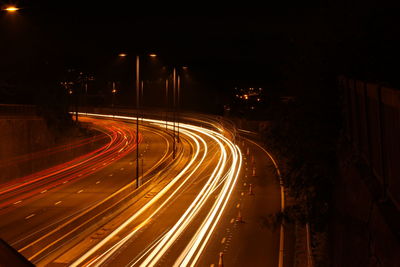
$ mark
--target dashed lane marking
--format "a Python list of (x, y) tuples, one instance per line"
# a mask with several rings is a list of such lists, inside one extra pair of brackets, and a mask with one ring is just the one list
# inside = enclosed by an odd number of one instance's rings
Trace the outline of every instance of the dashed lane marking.
[(54, 204), (54, 205), (58, 205), (63, 201), (59, 201)]
[(32, 214), (24, 218), (26, 219), (26, 220), (31, 218), (36, 215), (34, 214)]

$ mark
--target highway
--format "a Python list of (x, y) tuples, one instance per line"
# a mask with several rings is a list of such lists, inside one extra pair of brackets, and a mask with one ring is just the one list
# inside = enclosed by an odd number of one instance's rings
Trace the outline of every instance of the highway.
[[(165, 132), (166, 122), (143, 118), (139, 136), (144, 162), (144, 169), (140, 187), (136, 190), (134, 179), (135, 161), (134, 154), (136, 134), (133, 130), (136, 119), (129, 116), (113, 116), (88, 113), (84, 120), (90, 120), (97, 128), (110, 136), (109, 151), (95, 153), (81, 164), (65, 164), (63, 171), (57, 172), (52, 171), (26, 184), (10, 186), (10, 192), (19, 191), (5, 200), (1, 211), (8, 216), (0, 224), (2, 237), (38, 266), (216, 266), (223, 260), (227, 266), (245, 266), (249, 263), (255, 266), (278, 266), (279, 231), (263, 226), (264, 217), (280, 209), (279, 183), (273, 173), (270, 161), (259, 147), (245, 139), (235, 140), (235, 132), (228, 128), (223, 128), (217, 120), (202, 118), (199, 126), (199, 119), (192, 119), (193, 123), (180, 123), (180, 137), (176, 159), (172, 159), (171, 142), (172, 124), (168, 125), (169, 130)], [(55, 178), (47, 182), (47, 176)], [(16, 229), (15, 222), (21, 223)]]

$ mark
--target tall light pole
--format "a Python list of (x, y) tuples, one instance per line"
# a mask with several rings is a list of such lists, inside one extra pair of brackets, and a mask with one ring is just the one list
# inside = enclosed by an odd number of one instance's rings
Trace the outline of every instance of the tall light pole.
[(165, 122), (166, 130), (167, 132), (167, 127), (168, 127), (167, 123), (168, 117), (168, 76), (165, 82), (165, 101), (166, 111)]
[(139, 68), (140, 66), (139, 57), (137, 54), (136, 59), (136, 111), (137, 115), (136, 126), (136, 157), (137, 155), (136, 164), (136, 188), (140, 187), (139, 186), (139, 103), (140, 89)]
[[(136, 54), (136, 80), (135, 84), (136, 94), (136, 142), (136, 188), (140, 187), (139, 186), (139, 154), (140, 156), (139, 149), (139, 123), (140, 95), (141, 90), (140, 71), (140, 56)], [(120, 53), (119, 56), (121, 57), (125, 57), (128, 55), (125, 53)], [(148, 56), (152, 57), (153, 58), (158, 56), (155, 54), (149, 54)]]
[(180, 142), (180, 138), (179, 134), (180, 130), (179, 128), (180, 112), (180, 84), (181, 86), (180, 79), (180, 75), (178, 75), (177, 78), (177, 140), (178, 144)]
[(115, 86), (115, 82), (112, 82), (112, 104), (113, 116), (115, 115), (115, 111), (114, 107), (115, 101), (115, 96), (117, 91)]
[(175, 159), (176, 153), (176, 140), (175, 136), (176, 112), (176, 69), (174, 66), (173, 71), (173, 159)]

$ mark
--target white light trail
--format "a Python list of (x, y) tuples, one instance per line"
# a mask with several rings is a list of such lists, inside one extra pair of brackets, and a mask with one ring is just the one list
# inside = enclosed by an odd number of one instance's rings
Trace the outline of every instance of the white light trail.
[[(196, 144), (195, 156), (193, 156), (190, 162), (167, 186), (137, 212), (128, 219), (108, 236), (78, 259), (70, 266), (77, 266), (85, 261), (114, 237), (130, 224), (171, 189), (172, 185), (179, 181), (199, 157), (200, 143), (204, 149), (203, 157), (176, 189), (171, 193), (167, 199), (163, 201), (153, 213), (145, 219), (123, 238), (94, 259), (91, 260), (89, 266), (93, 265), (98, 266), (104, 263), (134, 235), (143, 226), (171, 200), (201, 165), (205, 158), (208, 150), (206, 141), (200, 135), (206, 136), (218, 144), (220, 152), (218, 162), (216, 166), (203, 187), (196, 197), (176, 223), (153, 245), (136, 257), (138, 259), (131, 266), (138, 264), (143, 257), (142, 266), (155, 266), (159, 260), (163, 257), (176, 241), (185, 231), (189, 225), (209, 201), (213, 201), (212, 208), (208, 210), (207, 215), (202, 221), (200, 226), (185, 247), (175, 262), (174, 266), (194, 266), (205, 248), (223, 213), (231, 195), (238, 178), (242, 162), (242, 155), (240, 149), (219, 132), (192, 125), (181, 123), (180, 125), (182, 134), (189, 136)], [(146, 119), (142, 119), (144, 121), (156, 124), (164, 128), (166, 124), (165, 121)], [(113, 117), (126, 120), (136, 120), (136, 117), (120, 116)], [(113, 115), (87, 114), (90, 116), (109, 118)], [(216, 199), (212, 196), (215, 192), (219, 192)], [(217, 189), (222, 186), (220, 190)]]

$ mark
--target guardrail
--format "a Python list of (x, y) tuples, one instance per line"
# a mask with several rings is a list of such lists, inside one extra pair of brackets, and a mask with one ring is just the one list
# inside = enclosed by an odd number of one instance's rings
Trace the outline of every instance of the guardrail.
[(36, 106), (32, 105), (24, 105), (6, 104), (0, 104), (0, 116), (4, 116), (4, 115), (8, 116), (19, 115), (17, 116), (26, 115), (35, 115), (37, 114), (37, 110)]

